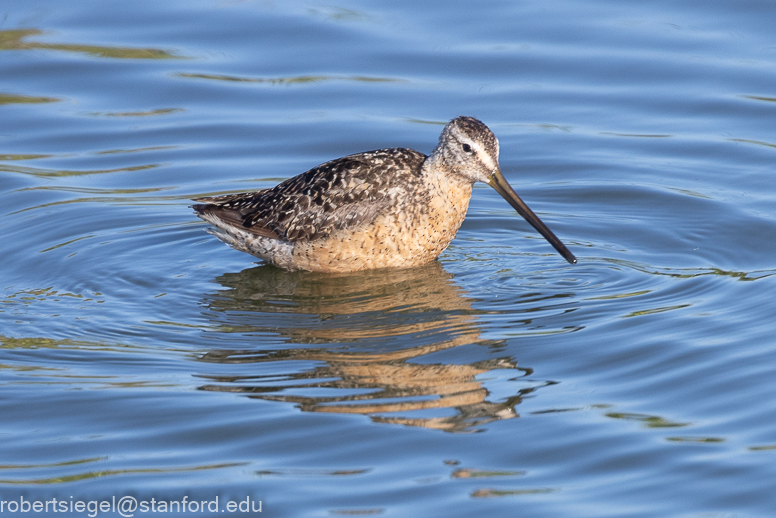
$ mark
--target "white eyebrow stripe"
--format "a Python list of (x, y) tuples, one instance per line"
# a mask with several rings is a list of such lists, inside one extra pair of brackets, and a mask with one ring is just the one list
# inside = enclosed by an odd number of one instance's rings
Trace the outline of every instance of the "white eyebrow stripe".
[(493, 171), (497, 166), (490, 155), (484, 149), (478, 142), (470, 141), (472, 147), (475, 151), (477, 155), (483, 162), (487, 169)]

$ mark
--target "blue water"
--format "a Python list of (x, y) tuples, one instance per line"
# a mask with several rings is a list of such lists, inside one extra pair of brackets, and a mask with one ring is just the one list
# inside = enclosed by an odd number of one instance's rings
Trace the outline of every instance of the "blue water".
[[(57, 516), (121, 516), (112, 502), (131, 497), (123, 515), (257, 516), (305, 516), (772, 517), (776, 504), (776, 303), (776, 4), (771, 2), (451, 1), (447, 2), (147, 1), (124, 2), (11, 0), (0, 6), (0, 507), (0, 516), (55, 515), (22, 506), (58, 499)], [(516, 190), (580, 259), (570, 266), (491, 189), (479, 185), (460, 233), (438, 261), (422, 268), (329, 275), (281, 271), (217, 242), (188, 208), (192, 197), (266, 188), (334, 157), (381, 147), (407, 146), (429, 153), (446, 121), (460, 114), (480, 117), (500, 139), (502, 171)]]

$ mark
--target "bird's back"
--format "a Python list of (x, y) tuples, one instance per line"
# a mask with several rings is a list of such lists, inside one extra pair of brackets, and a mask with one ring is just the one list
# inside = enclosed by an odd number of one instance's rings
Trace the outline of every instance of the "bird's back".
[(207, 215), (209, 221), (218, 220), (254, 234), (290, 242), (310, 241), (324, 238), (339, 230), (355, 228), (371, 222), (377, 214), (386, 209), (402, 191), (412, 190), (419, 178), (425, 155), (411, 149), (390, 148), (354, 154), (327, 162), (264, 191), (195, 199), (204, 203), (193, 207), (200, 216)]

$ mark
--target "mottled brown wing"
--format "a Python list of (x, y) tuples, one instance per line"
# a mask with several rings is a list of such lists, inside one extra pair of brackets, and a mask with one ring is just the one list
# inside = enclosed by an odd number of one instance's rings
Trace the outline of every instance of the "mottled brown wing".
[(220, 195), (194, 198), (193, 201), (201, 202), (205, 204), (211, 204), (219, 206), (231, 204), (238, 205), (258, 196), (267, 190), (260, 190), (262, 191), (244, 192), (244, 193)]
[(356, 227), (370, 222), (393, 202), (398, 190), (410, 190), (419, 175), (425, 155), (410, 149), (394, 148), (367, 152), (332, 160), (264, 191), (198, 199), (208, 204), (193, 207), (199, 213), (207, 212), (219, 219), (259, 235), (294, 241), (319, 239), (337, 230)]

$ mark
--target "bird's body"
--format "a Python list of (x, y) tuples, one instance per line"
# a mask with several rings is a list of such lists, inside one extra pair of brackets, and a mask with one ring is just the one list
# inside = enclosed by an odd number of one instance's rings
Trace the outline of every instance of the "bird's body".
[[(285, 269), (330, 272), (344, 272), (387, 267), (411, 267), (427, 263), (438, 257), (450, 243), (464, 220), (475, 180), (489, 183), (558, 248), (572, 262), (573, 256), (520, 200), (501, 175), (498, 166), (499, 142), (484, 123), (469, 117), (457, 117), (446, 126), (434, 151), (428, 156), (410, 149), (394, 148), (359, 153), (330, 161), (263, 191), (195, 199), (203, 204), (193, 206), (198, 216), (216, 227), (212, 233), (236, 249), (247, 252)], [(544, 230), (520, 210), (523, 206)]]

